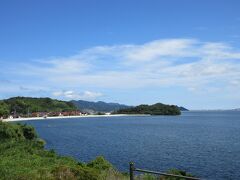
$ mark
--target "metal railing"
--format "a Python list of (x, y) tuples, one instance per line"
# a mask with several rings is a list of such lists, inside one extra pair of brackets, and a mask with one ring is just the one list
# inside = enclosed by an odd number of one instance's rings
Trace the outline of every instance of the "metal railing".
[(147, 170), (136, 168), (135, 167), (133, 162), (130, 162), (129, 164), (129, 168), (130, 180), (134, 180), (134, 171), (139, 172), (147, 173), (152, 174), (160, 175), (169, 177), (182, 178), (188, 180), (200, 180), (199, 178), (186, 176), (178, 175), (171, 174), (160, 172)]

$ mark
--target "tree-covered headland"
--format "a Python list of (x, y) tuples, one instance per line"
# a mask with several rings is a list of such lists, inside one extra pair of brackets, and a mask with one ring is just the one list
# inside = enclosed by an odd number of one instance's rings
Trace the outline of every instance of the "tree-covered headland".
[(117, 114), (141, 114), (158, 115), (180, 115), (181, 113), (181, 112), (178, 106), (172, 105), (168, 105), (160, 103), (155, 103), (157, 104), (149, 105), (141, 105), (134, 107), (123, 109), (122, 109), (119, 110), (113, 113)]
[(73, 103), (64, 101), (56, 100), (49, 98), (41, 98), (21, 97), (13, 97), (15, 98), (10, 98), (5, 100), (1, 100), (0, 103), (0, 117), (6, 117), (10, 115), (15, 116), (30, 116), (34, 113), (41, 112), (63, 112), (76, 111), (77, 109)]

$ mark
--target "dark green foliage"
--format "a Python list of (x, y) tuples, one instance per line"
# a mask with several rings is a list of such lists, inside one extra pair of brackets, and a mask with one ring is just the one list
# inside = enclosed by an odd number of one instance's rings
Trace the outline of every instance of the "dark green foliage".
[(0, 140), (23, 140), (25, 139), (23, 133), (23, 131), (20, 125), (12, 124), (5, 123), (0, 121)]
[(114, 113), (118, 114), (142, 114), (159, 115), (180, 115), (181, 113), (178, 107), (174, 105), (167, 105), (160, 103), (156, 103), (158, 104), (148, 105), (140, 105), (135, 107), (124, 109), (119, 110)]
[(98, 156), (96, 159), (88, 163), (87, 166), (93, 168), (100, 170), (110, 170), (108, 169), (113, 168), (112, 165), (101, 156)]
[(14, 180), (26, 180), (30, 179), (53, 180), (100, 180), (108, 179), (109, 176), (117, 177), (117, 179), (124, 176), (118, 172), (109, 171), (111, 168), (113, 166), (102, 157), (101, 156), (87, 164), (79, 162), (71, 158), (58, 156), (53, 150), (48, 151), (44, 149), (44, 140), (38, 139), (34, 130), (31, 126), (4, 122), (0, 122), (0, 179), (7, 180), (9, 179)]
[(55, 100), (48, 98), (40, 98), (22, 97), (16, 97), (8, 99), (7, 99), (0, 102), (0, 117), (4, 115), (7, 116), (11, 113), (12, 114), (17, 114), (22, 116), (27, 115), (29, 114), (27, 113), (42, 112), (54, 112), (71, 111), (76, 110), (76, 108), (74, 104), (70, 102)]
[(5, 123), (0, 121), (0, 140), (33, 140), (37, 138), (37, 135), (33, 127), (28, 125), (14, 124), (9, 123)]
[(6, 118), (9, 114), (10, 112), (9, 107), (4, 101), (0, 101), (0, 119), (1, 117)]
[(14, 141), (10, 142), (0, 143), (0, 177), (3, 179), (49, 179), (79, 179), (83, 180), (85, 179), (94, 180), (98, 179), (99, 175), (97, 170), (85, 166), (81, 166), (74, 160), (72, 158), (60, 157), (52, 151), (47, 151), (40, 147), (37, 142), (31, 141)]
[(129, 180), (129, 176), (130, 175), (121, 173), (115, 169), (112, 165), (101, 156), (98, 156), (96, 159), (88, 163), (87, 162), (87, 167), (90, 168), (96, 169), (100, 175), (99, 179), (104, 180)]
[(24, 137), (29, 140), (33, 140), (33, 139), (37, 138), (37, 135), (34, 128), (31, 126), (29, 126), (25, 124), (23, 125), (21, 125), (21, 126), (23, 133)]

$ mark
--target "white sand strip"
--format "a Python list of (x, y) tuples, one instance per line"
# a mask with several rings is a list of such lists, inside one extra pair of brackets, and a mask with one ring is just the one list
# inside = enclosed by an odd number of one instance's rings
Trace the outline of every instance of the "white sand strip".
[(36, 117), (20, 118), (4, 119), (3, 120), (3, 121), (8, 122), (23, 121), (41, 120), (57, 119), (61, 119), (74, 118), (83, 118), (98, 117), (114, 117), (129, 116), (149, 116), (147, 115), (137, 115), (121, 114), (117, 114), (113, 115), (90, 115), (68, 116), (63, 116), (47, 117), (48, 118), (40, 117)]

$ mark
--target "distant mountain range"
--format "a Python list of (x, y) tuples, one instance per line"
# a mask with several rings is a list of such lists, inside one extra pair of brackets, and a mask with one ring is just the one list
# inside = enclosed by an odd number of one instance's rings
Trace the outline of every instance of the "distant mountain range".
[(189, 111), (189, 110), (181, 106), (179, 107), (178, 105), (179, 110), (182, 111)]
[[(122, 104), (116, 103), (108, 103), (101, 101), (95, 102), (80, 100), (77, 101), (75, 100), (70, 101), (80, 110), (82, 111), (91, 113), (92, 112), (110, 112), (117, 111), (121, 109), (125, 109), (130, 108), (135, 106), (130, 106)], [(187, 111), (189, 110), (181, 106), (179, 107), (178, 107), (180, 111)]]
[(81, 100), (75, 101), (77, 100), (73, 100), (71, 101), (79, 110), (87, 112), (109, 112), (116, 111), (120, 109), (125, 109), (130, 107), (132, 106), (129, 106), (117, 103), (107, 103), (102, 101), (94, 102), (87, 101)]

